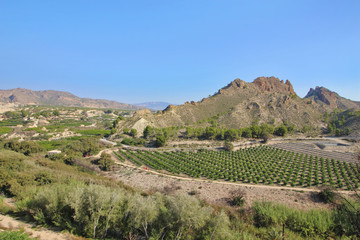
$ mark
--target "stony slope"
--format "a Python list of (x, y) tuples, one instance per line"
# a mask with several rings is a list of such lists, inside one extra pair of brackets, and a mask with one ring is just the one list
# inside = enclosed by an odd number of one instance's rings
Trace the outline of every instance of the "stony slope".
[(67, 92), (50, 90), (38, 91), (34, 91), (26, 89), (18, 88), (16, 89), (0, 90), (0, 102), (5, 103), (12, 103), (24, 105), (30, 105), (34, 104), (37, 105), (60, 106), (78, 107), (101, 108), (109, 108), (118, 109), (135, 110), (142, 109), (143, 107), (106, 100), (98, 99), (80, 98), (72, 94)]
[(158, 114), (153, 114), (149, 111), (144, 110), (138, 111), (130, 121), (124, 123), (124, 127), (130, 127), (136, 123), (142, 126), (150, 125), (156, 127), (182, 126), (191, 125), (198, 125), (210, 118), (215, 118), (219, 126), (234, 128), (245, 127), (255, 123), (273, 123), (277, 125), (287, 121), (299, 127), (307, 125), (324, 126), (323, 115), (326, 111), (330, 112), (335, 107), (341, 106), (345, 108), (356, 107), (356, 103), (341, 97), (337, 98), (336, 105), (332, 104), (327, 104), (325, 98), (319, 98), (314, 94), (303, 99), (297, 96), (289, 80), (284, 81), (274, 77), (261, 77), (256, 79), (251, 83), (236, 79), (209, 98), (205, 98), (198, 102), (186, 102), (185, 104), (176, 106), (170, 105), (165, 110)]

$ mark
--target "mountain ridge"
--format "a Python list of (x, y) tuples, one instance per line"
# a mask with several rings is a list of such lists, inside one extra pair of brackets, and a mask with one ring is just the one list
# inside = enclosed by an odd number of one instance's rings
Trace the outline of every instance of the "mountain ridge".
[[(246, 82), (238, 78), (234, 80), (213, 95), (196, 102), (192, 101), (179, 105), (170, 105), (164, 110), (156, 114), (143, 110), (137, 111), (132, 119), (123, 126), (130, 128), (135, 124), (143, 126), (149, 125), (155, 127), (186, 126), (204, 126), (209, 125), (208, 120), (211, 119), (216, 120), (216, 124), (221, 127), (234, 128), (246, 127), (255, 123), (269, 123), (277, 125), (287, 122), (294, 124), (299, 128), (311, 125), (319, 127), (324, 127), (323, 117), (325, 112), (330, 112), (339, 105), (326, 103), (326, 98), (315, 98), (315, 94), (302, 98), (298, 96), (289, 80), (284, 81), (272, 76), (273, 77), (261, 77), (257, 78), (252, 82)], [(360, 107), (356, 102), (343, 98), (337, 95), (335, 102), (342, 106), (344, 110), (352, 107), (356, 108)], [(329, 89), (329, 95), (336, 96)], [(138, 131), (143, 131), (139, 127)]]
[(71, 93), (63, 91), (50, 90), (46, 90), (36, 91), (28, 89), (22, 88), (15, 88), (17, 89), (0, 90), (0, 102), (5, 103), (13, 103), (25, 105), (41, 105), (58, 106), (79, 107), (102, 108), (108, 108), (130, 110), (136, 110), (143, 109), (143, 107), (133, 105), (110, 100), (101, 99), (81, 98)]

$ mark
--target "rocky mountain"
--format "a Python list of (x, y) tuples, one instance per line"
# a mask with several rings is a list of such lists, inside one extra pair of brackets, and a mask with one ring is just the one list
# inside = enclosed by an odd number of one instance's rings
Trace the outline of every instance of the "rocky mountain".
[(319, 104), (324, 105), (330, 106), (332, 108), (337, 108), (347, 110), (345, 109), (356, 108), (360, 108), (360, 103), (358, 102), (352, 101), (348, 99), (344, 98), (340, 96), (335, 92), (329, 90), (323, 87), (318, 87), (318, 85), (315, 89), (311, 88), (305, 97), (305, 98), (310, 99), (314, 101)]
[(98, 99), (82, 98), (76, 96), (72, 94), (67, 92), (50, 90), (39, 91), (27, 90), (29, 89), (16, 88), (18, 89), (0, 90), (0, 102), (5, 103), (12, 103), (24, 105), (38, 105), (59, 106), (78, 107), (101, 108), (107, 108), (129, 110), (135, 110), (142, 109), (143, 107), (127, 104), (121, 103), (114, 101)]
[(231, 128), (235, 128), (246, 127), (254, 123), (269, 123), (278, 125), (286, 121), (300, 128), (307, 125), (324, 126), (323, 117), (325, 112), (331, 112), (333, 108), (341, 106), (343, 108), (358, 107), (357, 103), (343, 98), (332, 92), (323, 90), (320, 91), (324, 96), (317, 94), (318, 88), (311, 90), (306, 98), (301, 98), (297, 96), (290, 81), (284, 81), (274, 77), (259, 77), (251, 83), (236, 79), (213, 95), (198, 102), (191, 101), (179, 106), (170, 105), (163, 111), (157, 114), (154, 114), (147, 110), (142, 110), (135, 113), (133, 118), (126, 122), (121, 127), (138, 127), (140, 131), (143, 128), (148, 125), (156, 127), (183, 126), (199, 126), (208, 124), (208, 120), (213, 119), (220, 126)]
[(171, 103), (165, 102), (146, 102), (142, 103), (135, 104), (133, 105), (139, 106), (153, 110), (163, 110), (169, 105), (171, 105)]

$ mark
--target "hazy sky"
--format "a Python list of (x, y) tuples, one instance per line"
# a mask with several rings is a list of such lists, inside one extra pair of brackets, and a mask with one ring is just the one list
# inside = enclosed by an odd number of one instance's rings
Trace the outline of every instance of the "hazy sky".
[(267, 0), (230, 1), (226, 0), (125, 0), (42, 0), (0, 0), (0, 90), (19, 87), (37, 90), (53, 89), (68, 91), (81, 97), (101, 98), (130, 103), (150, 101), (166, 101), (179, 104), (189, 100), (200, 100), (237, 78), (250, 82), (260, 76), (275, 76), (285, 80), (289, 79), (298, 95), (304, 97), (310, 87), (324, 86), (347, 98), (360, 101), (360, 0), (285, 0), (281, 1)]

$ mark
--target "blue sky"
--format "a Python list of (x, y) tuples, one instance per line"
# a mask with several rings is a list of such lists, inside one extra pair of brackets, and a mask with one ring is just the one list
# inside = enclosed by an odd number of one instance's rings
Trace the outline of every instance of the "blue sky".
[(0, 0), (0, 90), (19, 87), (37, 90), (50, 89), (68, 91), (81, 97), (101, 98), (130, 103), (150, 101), (166, 101), (179, 104), (189, 100), (200, 100), (237, 78), (250, 82), (260, 76), (275, 76), (285, 80), (289, 79), (298, 95), (304, 97), (310, 87), (324, 86), (347, 98), (360, 101), (360, 0), (297, 0), (263, 0), (232, 1), (228, 0), (196, 0), (160, 1), (136, 0), (132, 1), (68, 0), (22, 0)]

